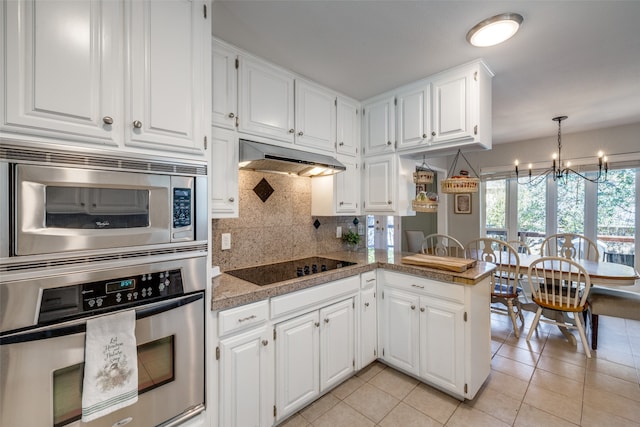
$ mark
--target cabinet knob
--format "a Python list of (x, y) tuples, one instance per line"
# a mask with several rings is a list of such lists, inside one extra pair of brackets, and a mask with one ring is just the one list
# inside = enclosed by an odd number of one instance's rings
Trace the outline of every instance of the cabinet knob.
[(142, 122), (138, 120), (135, 120), (133, 123), (134, 128), (137, 128), (138, 129), (142, 127)]
[(431, 135), (435, 137), (436, 136), (436, 132), (434, 131), (432, 131)]
[(228, 201), (233, 203), (235, 199), (233, 198), (235, 197), (230, 197), (228, 200)]
[(343, 206), (344, 204), (344, 202), (342, 201), (338, 203), (340, 204), (338, 205)]
[(104, 116), (103, 119), (104, 124), (111, 125), (113, 124), (113, 118), (109, 116)]
[(316, 322), (314, 323), (316, 327), (319, 327), (320, 325), (320, 323), (318, 322)]
[(230, 118), (234, 118), (235, 116), (236, 115), (232, 112), (228, 114), (229, 119)]
[(298, 131), (298, 136), (303, 136), (303, 132), (301, 130), (299, 133)]
[(391, 146), (392, 144), (391, 140), (390, 142), (389, 140), (387, 143), (388, 146)]
[(329, 318), (325, 318), (324, 321), (324, 322), (328, 324), (330, 320)]
[(411, 305), (411, 309), (414, 310), (415, 310), (416, 306), (415, 305)]
[(389, 204), (387, 205), (390, 205), (392, 204), (392, 201), (390, 200), (389, 199), (387, 203)]
[(425, 310), (424, 306), (423, 308), (422, 306), (420, 309), (421, 312), (424, 312)]
[(368, 302), (367, 302), (363, 305), (366, 307), (367, 307), (371, 304)]
[(342, 146), (344, 145), (344, 142), (341, 142), (337, 145)]
[(422, 135), (423, 140), (425, 138), (427, 138), (427, 134), (426, 133)]
[(262, 340), (262, 344), (263, 346), (267, 346), (268, 344), (268, 340)]
[(293, 128), (289, 130), (289, 133), (294, 133), (295, 131)]

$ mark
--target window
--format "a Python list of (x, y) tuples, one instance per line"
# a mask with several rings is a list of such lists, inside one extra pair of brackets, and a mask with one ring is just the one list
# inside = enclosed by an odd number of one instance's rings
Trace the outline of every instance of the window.
[(503, 240), (507, 241), (506, 205), (507, 207), (507, 180), (504, 179), (500, 180), (487, 181), (485, 191), (486, 215), (485, 214), (486, 233), (487, 237)]
[(557, 187), (557, 233), (568, 233), (585, 234), (584, 226), (585, 220), (585, 180), (574, 174), (570, 174), (567, 178), (566, 182), (560, 183)]
[(528, 244), (531, 248), (533, 253), (539, 253), (540, 246), (545, 235), (546, 225), (546, 199), (547, 201), (546, 181), (543, 180), (534, 185), (530, 186), (517, 185), (513, 179), (512, 182), (517, 188), (517, 238)]

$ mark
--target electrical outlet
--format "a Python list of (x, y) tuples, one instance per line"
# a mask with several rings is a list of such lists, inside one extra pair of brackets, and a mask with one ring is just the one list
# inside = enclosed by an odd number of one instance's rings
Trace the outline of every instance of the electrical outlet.
[(342, 236), (342, 228), (341, 226), (337, 226), (336, 231), (336, 238), (341, 238)]
[(221, 238), (222, 242), (221, 245), (221, 249), (224, 250), (229, 250), (231, 247), (231, 234), (229, 233), (222, 233)]
[(359, 235), (364, 235), (365, 233), (365, 227), (363, 223), (359, 223), (357, 227), (358, 231), (357, 231)]

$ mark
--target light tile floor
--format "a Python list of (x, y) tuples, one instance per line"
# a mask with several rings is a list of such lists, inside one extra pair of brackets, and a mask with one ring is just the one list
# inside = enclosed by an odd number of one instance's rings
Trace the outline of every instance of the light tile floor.
[(359, 426), (401, 427), (420, 426), (573, 426), (597, 427), (640, 426), (640, 322), (601, 316), (598, 350), (592, 354), (592, 360), (586, 359), (580, 343), (576, 347), (568, 343), (555, 326), (542, 323), (528, 344), (525, 338), (534, 313), (526, 313), (525, 324), (518, 339), (514, 335), (508, 317), (492, 313), (492, 367), (490, 376), (473, 400), (462, 402), (378, 362), (372, 364), (332, 391), (286, 420), (282, 425), (287, 427), (310, 426), (346, 427)]

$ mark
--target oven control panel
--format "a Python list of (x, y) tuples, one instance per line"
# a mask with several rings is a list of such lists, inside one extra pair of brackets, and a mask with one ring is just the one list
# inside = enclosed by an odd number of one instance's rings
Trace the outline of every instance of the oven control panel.
[(93, 312), (100, 310), (147, 303), (183, 294), (183, 285), (181, 271), (177, 269), (117, 278), (56, 288), (43, 289), (39, 317), (39, 323), (54, 321), (70, 317), (89, 315)]

